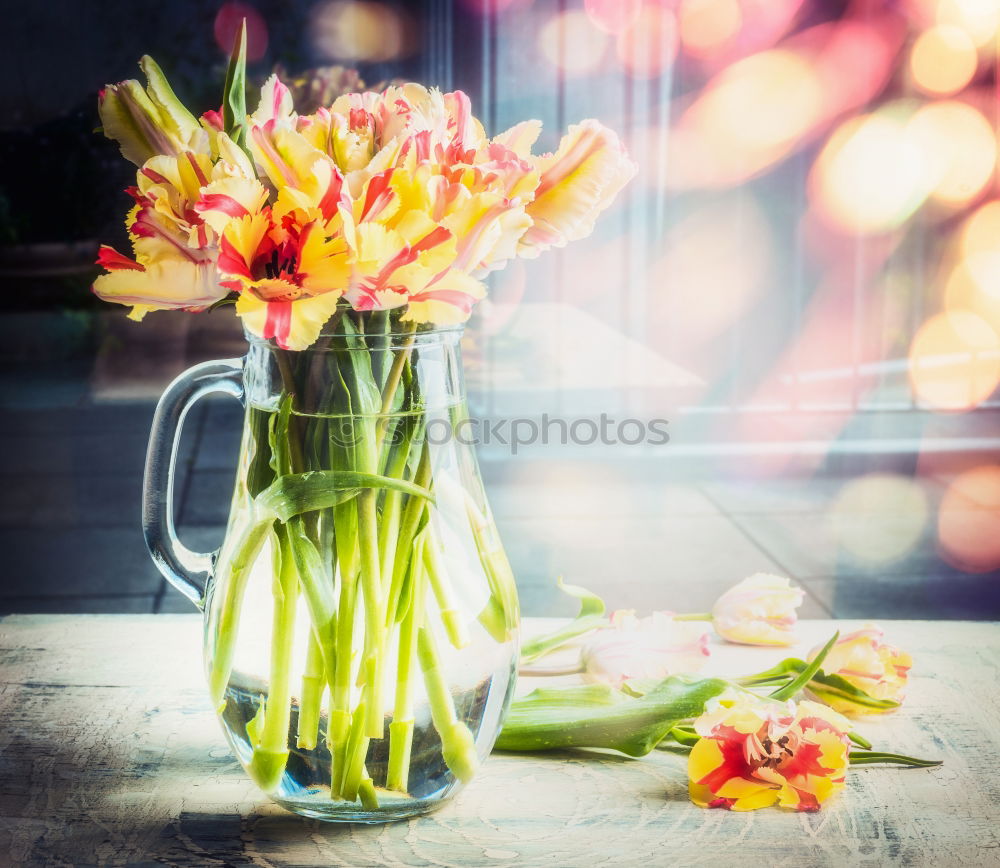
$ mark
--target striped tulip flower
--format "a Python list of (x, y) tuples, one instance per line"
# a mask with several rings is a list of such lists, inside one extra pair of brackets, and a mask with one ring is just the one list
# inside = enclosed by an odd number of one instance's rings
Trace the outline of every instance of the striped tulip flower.
[(127, 222), (135, 258), (130, 259), (105, 245), (97, 262), (109, 272), (97, 278), (92, 289), (103, 300), (132, 306), (130, 317), (139, 321), (150, 310), (177, 309), (198, 312), (227, 295), (228, 289), (220, 284), (215, 265), (219, 223), (206, 218), (202, 208), (205, 199), (224, 198), (247, 213), (263, 204), (265, 193), (258, 183), (248, 177), (249, 162), (224, 134), (219, 135), (222, 157), (214, 162), (208, 154), (185, 151), (180, 156), (153, 156), (137, 171), (137, 184), (128, 191), (135, 201)]
[(239, 203), (221, 199), (204, 204), (205, 212), (221, 212), (229, 217), (221, 236), (217, 264), (224, 286), (239, 293), (235, 309), (250, 332), (266, 339), (273, 339), (284, 349), (303, 350), (314, 342), (326, 321), (334, 312), (350, 277), (349, 250), (339, 228), (337, 209), (340, 199), (341, 177), (333, 171), (326, 179), (327, 188), (318, 199), (304, 199), (293, 190), (281, 191), (274, 206), (264, 205), (253, 212), (241, 213)]
[[(624, 147), (615, 133), (595, 120), (586, 120), (576, 125), (571, 125), (555, 153), (531, 158), (541, 177), (532, 201), (527, 208), (527, 213), (534, 223), (520, 240), (519, 252), (522, 257), (533, 258), (546, 249), (565, 246), (568, 242), (583, 238), (592, 233), (597, 216), (608, 207), (623, 187), (636, 174), (637, 166), (628, 157)], [(519, 140), (522, 151), (531, 134), (526, 132), (511, 137)]]
[(609, 627), (598, 631), (586, 641), (581, 650), (581, 659), (585, 680), (596, 683), (606, 683), (618, 687), (630, 679), (660, 680), (672, 674), (696, 672), (703, 666), (710, 653), (708, 646), (708, 633), (703, 626), (693, 622), (675, 621), (670, 612), (655, 612), (646, 618), (637, 618), (632, 611), (618, 610), (611, 615)]
[(145, 90), (137, 80), (129, 80), (108, 86), (99, 93), (98, 108), (104, 135), (118, 142), (123, 156), (138, 166), (144, 165), (150, 158), (163, 155), (177, 156), (188, 150), (206, 154), (209, 149), (209, 134), (177, 98), (159, 67), (152, 58), (144, 56), (139, 63), (149, 82)]
[(704, 714), (695, 721), (694, 728), (700, 738), (693, 746), (688, 761), (689, 791), (692, 801), (700, 807), (747, 811), (773, 805), (808, 812), (817, 811), (822, 803), (842, 788), (849, 761), (849, 722), (839, 714), (823, 705), (809, 701), (780, 703), (745, 694), (711, 701)]
[[(893, 710), (903, 702), (912, 659), (909, 654), (884, 642), (882, 630), (873, 624), (867, 624), (861, 629), (840, 637), (823, 661), (824, 674), (838, 676), (862, 692), (863, 696), (853, 698), (848, 692), (836, 690), (836, 686), (817, 681), (809, 683), (808, 692), (841, 713), (884, 713)], [(810, 661), (816, 657), (820, 649), (815, 647), (809, 654)], [(866, 696), (880, 702), (867, 703)]]
[(760, 573), (749, 577), (728, 590), (716, 602), (711, 613), (716, 632), (726, 640), (739, 644), (762, 645), (790, 645), (796, 641), (794, 630), (797, 620), (796, 610), (804, 598), (804, 592), (799, 588), (793, 587), (787, 578)]

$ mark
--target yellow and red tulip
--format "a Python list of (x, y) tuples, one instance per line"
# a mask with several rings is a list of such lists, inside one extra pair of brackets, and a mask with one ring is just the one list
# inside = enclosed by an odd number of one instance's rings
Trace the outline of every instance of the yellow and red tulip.
[(843, 788), (849, 761), (849, 723), (844, 717), (823, 705), (809, 701), (780, 703), (745, 694), (710, 701), (704, 714), (695, 721), (694, 728), (700, 738), (693, 746), (688, 761), (689, 791), (692, 801), (700, 807), (747, 811), (773, 805), (808, 812), (816, 811), (824, 801)]
[(217, 200), (223, 197), (247, 213), (263, 205), (266, 193), (257, 181), (243, 176), (249, 161), (229, 152), (236, 149), (223, 133), (219, 138), (223, 154), (228, 158), (213, 163), (209, 154), (186, 151), (177, 156), (160, 155), (148, 159), (138, 171), (136, 186), (129, 190), (136, 203), (129, 214), (127, 223), (135, 257), (133, 261), (108, 247), (103, 248), (98, 263), (110, 272), (97, 278), (92, 290), (104, 300), (132, 306), (131, 318), (140, 319), (149, 310), (172, 309), (199, 311), (226, 296), (229, 290), (221, 285), (215, 266), (218, 235), (221, 224), (205, 218), (204, 199)]
[[(164, 307), (203, 308), (231, 289), (240, 294), (236, 308), (248, 330), (293, 350), (311, 345), (340, 300), (361, 311), (403, 308), (402, 320), (438, 324), (463, 323), (486, 290), (478, 278), (518, 255), (529, 256), (589, 233), (595, 218), (636, 170), (613, 133), (594, 120), (572, 127), (554, 155), (530, 155), (541, 124), (528, 120), (489, 141), (463, 92), (444, 93), (411, 83), (383, 91), (347, 94), (309, 115), (297, 115), (289, 89), (274, 75), (264, 84), (256, 111), (246, 117), (246, 153), (225, 133), (219, 112), (206, 112), (199, 121), (178, 102), (154, 62), (144, 57), (148, 92), (132, 81), (107, 88), (100, 103), (106, 134), (121, 141), (123, 153), (141, 165), (130, 224), (136, 260), (106, 253), (101, 261), (111, 272), (97, 280), (95, 291), (105, 299), (134, 305), (133, 315)], [(192, 281), (189, 292), (180, 291), (185, 279)], [(150, 274), (168, 288), (158, 291)]]
[(723, 638), (734, 643), (757, 645), (791, 645), (797, 640), (794, 631), (797, 620), (796, 610), (804, 598), (804, 592), (799, 588), (793, 587), (787, 578), (761, 573), (757, 573), (747, 578), (724, 593), (716, 602), (712, 611), (712, 619), (716, 630)]
[[(288, 349), (304, 349), (314, 341), (348, 285), (351, 271), (348, 246), (338, 228), (337, 210), (341, 203), (342, 183), (339, 173), (329, 177), (327, 189), (313, 199), (305, 198), (292, 188), (283, 189), (274, 205), (262, 204), (252, 211), (232, 197), (205, 198), (200, 207), (207, 219), (226, 219), (220, 239), (217, 266), (224, 286), (240, 293), (236, 309), (249, 331)], [(263, 186), (256, 182), (261, 193)]]
[(571, 125), (555, 153), (534, 158), (534, 163), (540, 174), (540, 181), (527, 211), (534, 223), (521, 238), (520, 255), (530, 258), (551, 247), (562, 247), (567, 243), (588, 236), (593, 230), (596, 217), (611, 204), (614, 198), (637, 171), (616, 134), (595, 120), (586, 120), (576, 125)]
[[(910, 655), (896, 647), (883, 642), (883, 631), (873, 624), (867, 624), (861, 629), (840, 637), (823, 661), (823, 671), (828, 675), (837, 675), (875, 700), (888, 700), (884, 707), (854, 702), (849, 695), (826, 689), (821, 682), (810, 683), (808, 692), (841, 713), (883, 713), (894, 710), (904, 699), (912, 659)], [(808, 659), (813, 660), (818, 652), (818, 647), (810, 652)]]

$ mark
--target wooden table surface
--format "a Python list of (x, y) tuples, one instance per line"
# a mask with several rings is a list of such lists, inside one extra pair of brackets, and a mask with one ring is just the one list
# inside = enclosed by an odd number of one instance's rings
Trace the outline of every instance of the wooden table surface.
[[(1000, 865), (1000, 722), (998, 694), (1000, 631), (995, 623), (882, 621), (889, 639), (913, 653), (915, 663), (906, 708), (892, 716), (860, 722), (857, 728), (883, 749), (944, 759), (945, 766), (932, 770), (866, 767), (848, 772), (848, 788), (814, 815), (769, 809), (747, 814), (700, 810), (688, 801), (683, 758), (660, 753), (638, 760), (603, 755), (494, 755), (467, 790), (435, 814), (384, 826), (326, 824), (299, 818), (269, 803), (244, 776), (213, 717), (202, 678), (198, 616), (11, 616), (0, 620), (0, 865), (355, 866), (528, 866), (689, 865), (693, 866)], [(788, 649), (748, 649), (714, 645), (709, 672), (733, 675), (762, 669), (789, 653)], [(791, 652), (800, 654), (832, 632), (835, 622), (811, 621), (799, 625), (804, 642)], [(524, 678), (522, 692), (538, 682)]]

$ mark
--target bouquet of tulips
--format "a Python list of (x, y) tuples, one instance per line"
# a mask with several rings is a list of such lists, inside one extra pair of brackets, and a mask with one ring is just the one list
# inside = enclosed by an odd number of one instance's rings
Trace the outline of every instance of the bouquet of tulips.
[[(367, 767), (370, 741), (382, 739), (394, 683), (387, 770), (378, 786), (406, 794), (412, 745), (415, 682), (420, 673), (445, 763), (458, 780), (468, 780), (477, 762), (472, 738), (441, 676), (440, 644), (461, 648), (470, 641), (450, 588), (440, 530), (427, 517), (443, 485), (427, 447), (425, 408), (431, 388), (413, 355), (422, 333), (460, 325), (486, 291), (481, 277), (517, 256), (530, 257), (588, 235), (596, 218), (636, 171), (614, 133), (592, 119), (571, 127), (553, 154), (531, 155), (541, 124), (530, 120), (488, 139), (463, 92), (444, 93), (415, 84), (344, 95), (309, 115), (297, 114), (289, 91), (275, 75), (264, 83), (255, 110), (246, 112), (244, 47), (238, 44), (229, 67), (222, 108), (196, 117), (180, 103), (152, 58), (141, 60), (148, 87), (131, 80), (105, 88), (99, 99), (104, 131), (139, 168), (127, 222), (134, 258), (103, 246), (94, 292), (103, 299), (130, 306), (135, 321), (156, 309), (201, 311), (232, 301), (263, 367), (279, 386), (265, 401), (248, 394), (243, 456), (229, 531), (217, 564), (208, 640), (209, 681), (222, 717), (234, 696), (233, 670), (244, 596), (253, 567), (271, 550), (274, 606), (267, 696), (240, 725), (252, 775), (268, 791), (276, 789), (289, 762), (289, 731), (297, 728), (294, 749), (315, 751), (326, 690), (330, 797), (376, 809), (379, 801)], [(516, 593), (508, 565), (481, 510), (469, 506), (478, 559), (489, 583), (489, 601), (475, 617), (498, 642), (510, 641), (517, 623)], [(293, 631), (300, 599), (311, 620), (301, 691), (292, 684)], [(449, 411), (452, 424), (465, 410), (458, 405)]]

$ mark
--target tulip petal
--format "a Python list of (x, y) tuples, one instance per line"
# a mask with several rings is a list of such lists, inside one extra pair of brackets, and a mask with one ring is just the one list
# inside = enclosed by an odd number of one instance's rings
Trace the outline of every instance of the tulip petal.
[(628, 157), (616, 134), (595, 120), (587, 120), (577, 125), (571, 125), (555, 154), (537, 159), (536, 163), (542, 174), (534, 199), (526, 208), (534, 223), (521, 239), (520, 254), (529, 258), (552, 246), (561, 247), (570, 241), (585, 237), (592, 232), (595, 220), (636, 172), (637, 167)]
[(113, 271), (97, 278), (93, 286), (94, 293), (106, 301), (133, 306), (146, 310), (183, 309), (194, 311), (203, 309), (226, 295), (228, 291), (219, 284), (215, 270), (210, 264), (200, 264), (181, 259), (158, 261), (141, 270), (123, 269)]
[(521, 122), (493, 138), (493, 142), (502, 145), (512, 151), (520, 157), (525, 159), (531, 157), (531, 149), (537, 140), (542, 130), (542, 125), (541, 121), (533, 119)]
[(263, 301), (249, 291), (243, 291), (237, 300), (236, 311), (241, 318), (246, 329), (251, 333), (266, 340), (274, 339), (279, 347), (290, 350), (304, 350), (314, 343), (326, 323), (336, 310), (340, 294), (335, 291), (291, 301)]

